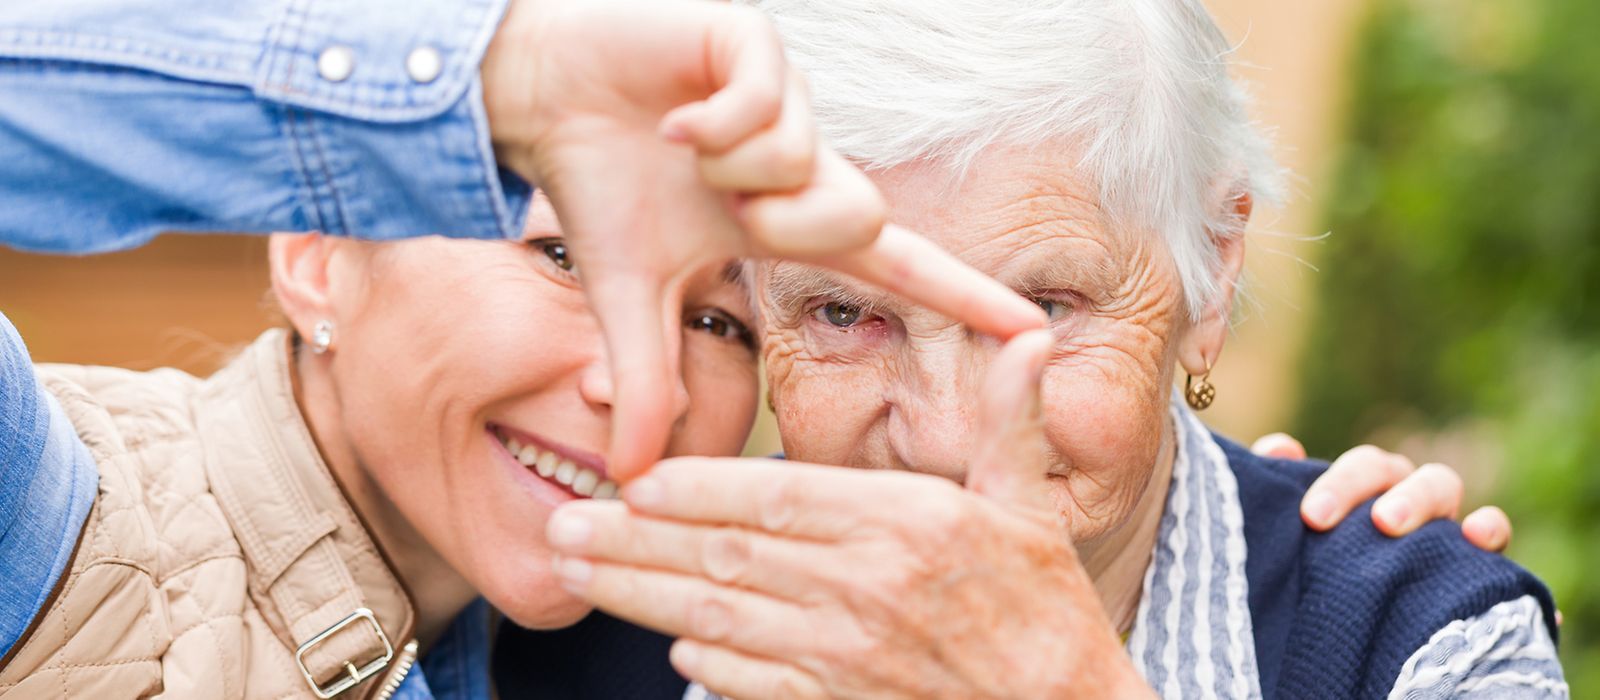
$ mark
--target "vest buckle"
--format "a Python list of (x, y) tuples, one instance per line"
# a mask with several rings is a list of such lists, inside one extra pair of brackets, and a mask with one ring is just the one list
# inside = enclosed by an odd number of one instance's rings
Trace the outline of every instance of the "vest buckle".
[[(295, 653), (295, 660), (301, 673), (317, 697), (323, 700), (332, 698), (370, 678), (387, 666), (394, 656), (394, 647), (370, 609), (362, 607), (357, 609), (343, 619), (309, 639), (298, 647)], [(384, 647), (384, 654), (359, 666), (350, 660), (343, 661), (343, 665), (346, 675), (324, 686), (320, 686), (305, 663), (304, 657), (312, 649), (330, 637), (360, 619), (369, 623)]]

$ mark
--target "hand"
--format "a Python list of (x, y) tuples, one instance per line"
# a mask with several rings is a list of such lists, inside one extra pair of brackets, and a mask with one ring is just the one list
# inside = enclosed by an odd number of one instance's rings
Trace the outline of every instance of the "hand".
[[(1313, 530), (1325, 531), (1335, 526), (1355, 507), (1373, 497), (1379, 497), (1372, 510), (1375, 527), (1392, 538), (1408, 534), (1432, 519), (1454, 519), (1459, 511), (1464, 490), (1459, 474), (1445, 464), (1431, 463), (1418, 467), (1407, 457), (1364, 444), (1345, 452), (1308, 489), (1301, 506), (1302, 518)], [(1486, 551), (1501, 553), (1509, 545), (1512, 531), (1509, 519), (1499, 507), (1485, 505), (1462, 520), (1462, 532), (1469, 542)], [(1298, 460), (1307, 458), (1304, 447), (1292, 437), (1281, 432), (1259, 438), (1251, 447), (1259, 455)]]
[(626, 503), (578, 501), (561, 506), (549, 523), (548, 538), (562, 555), (555, 568), (567, 587), (610, 613), (679, 637), (670, 656), (679, 671), (723, 695), (750, 698), (925, 698), (1154, 697), (1132, 666), (1048, 498), (1039, 383), (1051, 339), (1046, 331), (1020, 335), (1004, 348), (992, 368), (980, 412), (980, 443), (970, 468), (967, 489), (937, 477), (904, 472), (857, 470), (765, 460), (668, 459), (623, 490)]
[(818, 144), (803, 78), (786, 64), (776, 32), (757, 10), (715, 2), (513, 0), (480, 70), (493, 139), (500, 162), (544, 189), (554, 205), (607, 341), (616, 391), (609, 473), (624, 481), (660, 456), (683, 399), (675, 388), (682, 284), (705, 265), (739, 258), (779, 256), (834, 267), (1002, 338), (1043, 324), (1044, 316), (1032, 305), (915, 234), (883, 224), (886, 206), (869, 180), (842, 157)]

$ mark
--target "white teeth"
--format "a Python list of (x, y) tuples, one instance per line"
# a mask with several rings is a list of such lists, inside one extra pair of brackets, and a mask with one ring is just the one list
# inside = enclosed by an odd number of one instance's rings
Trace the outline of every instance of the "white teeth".
[(540, 476), (570, 487), (574, 493), (599, 499), (617, 499), (619, 487), (616, 482), (603, 479), (598, 472), (578, 466), (571, 461), (561, 459), (556, 453), (541, 450), (531, 444), (522, 444), (514, 438), (506, 438), (503, 443), (510, 454), (523, 465), (531, 468)]
[(550, 478), (555, 474), (559, 458), (553, 452), (547, 452), (542, 454), (536, 465), (536, 472), (543, 478)]
[(599, 478), (596, 473), (588, 469), (579, 469), (571, 485), (573, 491), (579, 495), (586, 496), (591, 496), (594, 492), (598, 484)]
[(534, 447), (530, 446), (522, 446), (520, 450), (515, 453), (519, 462), (525, 466), (530, 466), (534, 464), (539, 457), (539, 453)]

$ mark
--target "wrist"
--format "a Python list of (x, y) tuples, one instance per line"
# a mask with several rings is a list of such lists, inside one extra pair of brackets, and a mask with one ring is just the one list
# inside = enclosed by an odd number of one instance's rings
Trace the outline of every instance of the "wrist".
[(537, 12), (545, 2), (538, 0), (509, 0), (505, 13), (485, 53), (479, 72), (486, 115), (495, 156), (500, 165), (537, 184), (533, 144), (542, 130), (538, 117), (542, 108), (538, 86), (542, 73), (540, 59), (542, 55), (538, 28), (548, 21)]

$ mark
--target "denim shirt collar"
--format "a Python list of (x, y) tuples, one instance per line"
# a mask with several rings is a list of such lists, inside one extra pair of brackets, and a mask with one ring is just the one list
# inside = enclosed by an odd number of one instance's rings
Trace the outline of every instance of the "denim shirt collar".
[(490, 660), (490, 609), (485, 600), (479, 598), (462, 611), (401, 684), (391, 700), (487, 700), (491, 699)]

